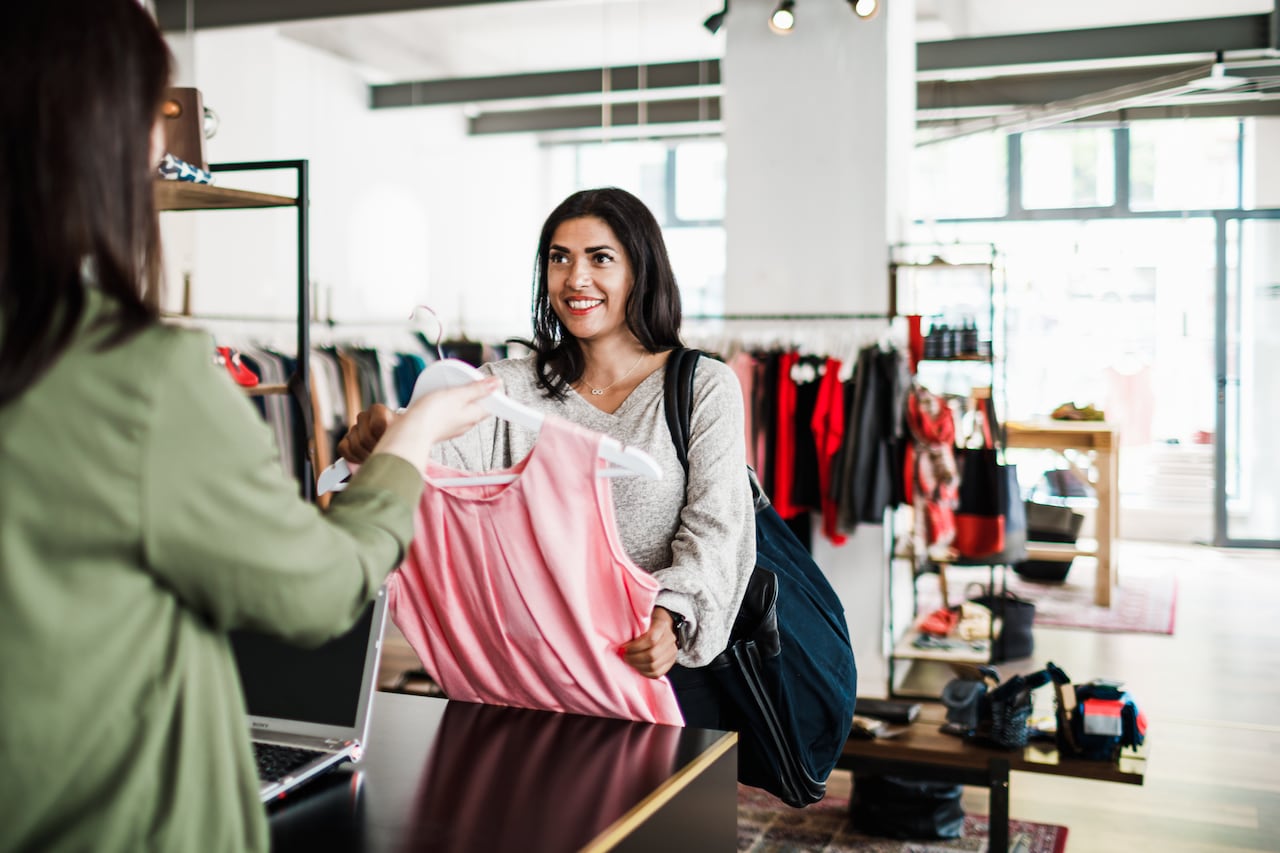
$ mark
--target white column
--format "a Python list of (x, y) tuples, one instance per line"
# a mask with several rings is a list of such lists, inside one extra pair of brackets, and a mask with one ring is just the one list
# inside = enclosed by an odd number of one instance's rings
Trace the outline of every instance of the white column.
[[(725, 307), (727, 313), (884, 312), (888, 305), (887, 280), (888, 249), (905, 231), (915, 106), (915, 0), (883, 0), (881, 12), (869, 21), (857, 18), (847, 0), (798, 0), (795, 5), (796, 25), (790, 36), (775, 35), (766, 25), (776, 0), (734, 0), (727, 21), (723, 106), (727, 152), (727, 261)], [(863, 525), (849, 543), (836, 549), (815, 535), (815, 556), (844, 602), (860, 673), (860, 694), (881, 695), (887, 684), (885, 613), (887, 564), (883, 528)]]
[(789, 36), (775, 35), (766, 25), (775, 0), (735, 0), (728, 16), (723, 101), (727, 158), (727, 312), (791, 311), (800, 312), (883, 310), (887, 307), (887, 248), (903, 230), (915, 105), (914, 0), (885, 0), (880, 14), (869, 20), (857, 19), (846, 0), (804, 0), (795, 4), (796, 27)]

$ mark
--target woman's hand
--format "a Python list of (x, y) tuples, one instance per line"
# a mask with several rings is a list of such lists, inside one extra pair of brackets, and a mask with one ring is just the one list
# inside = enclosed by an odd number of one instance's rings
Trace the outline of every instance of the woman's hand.
[(496, 377), (489, 377), (462, 386), (434, 391), (415, 402), (400, 415), (393, 415), (387, 407), (377, 404), (358, 415), (357, 421), (339, 445), (339, 453), (350, 461), (362, 462), (372, 453), (389, 453), (403, 458), (420, 470), (425, 470), (433, 444), (460, 435), (490, 414), (478, 403), (481, 399), (501, 389), (501, 380)]
[(389, 426), (398, 416), (382, 403), (377, 403), (358, 414), (355, 422), (338, 444), (337, 450), (340, 456), (353, 463), (360, 464), (366, 461)]
[(625, 662), (643, 675), (650, 678), (658, 678), (666, 674), (675, 663), (678, 650), (674, 630), (674, 624), (670, 613), (662, 607), (655, 607), (652, 614), (650, 627), (647, 631), (622, 646), (622, 652)]

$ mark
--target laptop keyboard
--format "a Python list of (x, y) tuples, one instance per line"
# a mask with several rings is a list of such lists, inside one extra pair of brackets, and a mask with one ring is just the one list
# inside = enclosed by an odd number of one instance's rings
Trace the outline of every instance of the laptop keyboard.
[(254, 741), (253, 744), (259, 777), (263, 781), (275, 781), (324, 754), (320, 751), (303, 749), (258, 742)]

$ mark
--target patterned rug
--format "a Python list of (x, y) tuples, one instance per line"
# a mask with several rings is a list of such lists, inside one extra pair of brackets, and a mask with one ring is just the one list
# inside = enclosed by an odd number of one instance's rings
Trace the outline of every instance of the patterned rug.
[[(1035, 626), (1074, 628), (1105, 632), (1151, 633), (1170, 635), (1174, 633), (1177, 593), (1176, 574), (1172, 566), (1146, 564), (1137, 560), (1121, 561), (1118, 586), (1113, 590), (1111, 608), (1094, 605), (1096, 561), (1091, 558), (1077, 558), (1065, 580), (1059, 583), (1039, 582), (1024, 579), (1011, 570), (1006, 571), (1005, 578), (1009, 589), (1021, 597), (1035, 601), (1036, 607)], [(986, 567), (949, 566), (947, 574), (951, 605), (961, 603), (969, 583), (989, 584), (989, 573)], [(936, 574), (927, 574), (919, 578), (919, 611), (921, 615), (929, 614), (941, 604)], [(997, 573), (997, 589), (1001, 582)]]
[[(848, 824), (848, 799), (831, 796), (804, 809), (791, 808), (765, 792), (740, 785), (738, 792), (738, 853), (798, 853), (812, 851), (819, 853), (945, 853), (956, 851), (987, 851), (987, 816), (966, 815), (962, 838), (950, 840), (905, 841), (871, 837), (854, 831)], [(1020, 821), (1010, 821), (1010, 853), (1064, 853), (1068, 831), (1066, 827)]]

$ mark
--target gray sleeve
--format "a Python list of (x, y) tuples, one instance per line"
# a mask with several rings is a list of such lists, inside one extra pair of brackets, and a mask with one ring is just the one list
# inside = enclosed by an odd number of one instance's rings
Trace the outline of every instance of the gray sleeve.
[(702, 666), (723, 650), (755, 562), (755, 528), (753, 506), (746, 470), (742, 388), (729, 367), (705, 357), (697, 367), (688, 457), (689, 469), (685, 501), (672, 547), (672, 566), (653, 572), (664, 588), (656, 602), (694, 622), (690, 645), (679, 654), (678, 663), (687, 666)]

